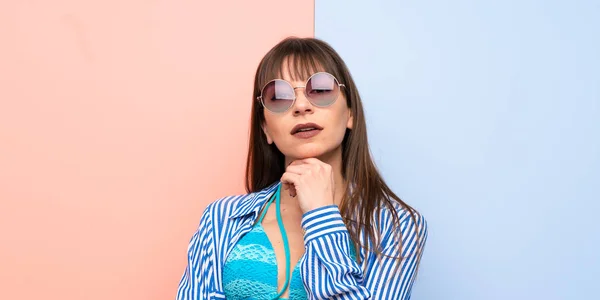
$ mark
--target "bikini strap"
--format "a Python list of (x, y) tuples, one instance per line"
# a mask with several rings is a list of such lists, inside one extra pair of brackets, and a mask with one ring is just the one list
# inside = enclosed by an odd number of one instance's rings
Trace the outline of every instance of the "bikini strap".
[(276, 212), (278, 224), (281, 232), (284, 246), (285, 256), (286, 277), (284, 285), (279, 293), (274, 299), (278, 299), (288, 288), (290, 281), (290, 252), (287, 235), (285, 229), (281, 215), (281, 210), (280, 206), (281, 202), (280, 195), (281, 186), (280, 184), (276, 192)]
[(272, 197), (268, 201), (265, 206), (256, 224), (261, 224), (264, 217), (273, 199), (275, 199), (276, 205), (276, 215), (278, 223), (282, 236), (284, 247), (285, 256), (286, 278), (285, 283), (282, 289), (274, 299), (278, 299), (288, 288), (290, 281), (290, 251), (289, 247), (288, 238), (282, 219), (281, 214), (281, 210), (280, 206), (281, 202), (280, 196), (281, 192), (281, 184), (280, 184)]

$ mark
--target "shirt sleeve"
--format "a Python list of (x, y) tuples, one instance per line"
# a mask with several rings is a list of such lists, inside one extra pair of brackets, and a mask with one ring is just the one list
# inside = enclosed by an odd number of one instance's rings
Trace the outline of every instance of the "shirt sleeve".
[(209, 207), (206, 208), (202, 215), (198, 229), (193, 235), (189, 243), (187, 251), (187, 265), (179, 284), (177, 291), (176, 300), (184, 300), (209, 299), (209, 277), (211, 268), (212, 260), (206, 259), (211, 255), (213, 247), (212, 235), (212, 224), (209, 211)]
[(393, 257), (382, 256), (377, 258), (367, 256), (366, 267), (364, 271), (353, 259), (350, 252), (351, 243), (348, 231), (343, 221), (337, 206), (330, 205), (307, 212), (303, 217), (302, 224), (305, 231), (304, 241), (306, 250), (306, 257), (302, 266), (303, 280), (309, 299), (395, 299), (406, 300), (410, 299), (411, 290), (418, 263), (423, 252), (427, 236), (427, 223), (423, 216), (416, 214), (416, 223), (409, 214), (399, 215), (402, 238), (402, 261), (398, 260), (400, 247), (398, 238), (388, 230), (382, 236), (381, 244), (383, 254)]

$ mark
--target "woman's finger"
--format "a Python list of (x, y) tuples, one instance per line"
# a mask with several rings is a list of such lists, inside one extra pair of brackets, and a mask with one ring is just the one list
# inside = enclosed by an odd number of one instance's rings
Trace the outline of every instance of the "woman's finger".
[(281, 182), (293, 185), (296, 185), (298, 182), (299, 184), (299, 179), (300, 175), (298, 174), (293, 173), (289, 172), (286, 171), (282, 176), (281, 178)]
[(285, 172), (280, 179), (283, 184), (287, 184), (290, 192), (291, 197), (295, 197), (297, 193), (295, 187), (296, 185), (299, 181), (300, 175), (288, 172)]
[(316, 158), (306, 158), (304, 159), (293, 161), (296, 162), (304, 164), (308, 164), (321, 165), (326, 164), (320, 160)]
[(291, 165), (286, 168), (286, 172), (288, 172), (300, 175), (304, 173), (312, 168), (310, 165)]
[(291, 162), (288, 166), (295, 165), (301, 165), (306, 163), (301, 159), (298, 160), (295, 160)]

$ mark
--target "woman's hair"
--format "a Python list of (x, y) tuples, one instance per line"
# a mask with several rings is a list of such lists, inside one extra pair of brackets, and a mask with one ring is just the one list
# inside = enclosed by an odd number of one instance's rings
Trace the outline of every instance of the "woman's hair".
[[(366, 124), (360, 95), (347, 67), (336, 51), (326, 43), (318, 39), (289, 37), (280, 42), (267, 53), (261, 61), (256, 72), (253, 91), (250, 135), (246, 169), (246, 190), (251, 193), (264, 189), (280, 179), (285, 171), (285, 157), (274, 144), (269, 144), (261, 128), (265, 121), (263, 107), (257, 99), (263, 86), (270, 80), (281, 77), (282, 65), (287, 62), (292, 80), (303, 81), (315, 72), (324, 71), (333, 75), (346, 87), (341, 89), (345, 96), (347, 105), (353, 115), (353, 129), (347, 129), (342, 144), (342, 177), (348, 182), (340, 207), (340, 211), (355, 246), (374, 252), (379, 256), (383, 255), (380, 243), (381, 239), (379, 232), (375, 229), (380, 222), (379, 218), (382, 207), (386, 207), (392, 214), (395, 231), (398, 238), (402, 238), (397, 210), (398, 205), (408, 211), (415, 225), (418, 225), (414, 210), (400, 199), (386, 184), (373, 162), (368, 145)], [(371, 241), (374, 247), (370, 250), (369, 243), (359, 244), (361, 234)], [(400, 248), (398, 253), (402, 253), (402, 244), (398, 243)], [(422, 244), (419, 239), (416, 243), (417, 247)]]

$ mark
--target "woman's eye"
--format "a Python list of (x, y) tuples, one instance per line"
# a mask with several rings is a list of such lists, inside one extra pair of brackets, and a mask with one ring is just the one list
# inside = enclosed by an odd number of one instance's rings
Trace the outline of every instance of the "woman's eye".
[(333, 90), (327, 89), (314, 89), (309, 92), (312, 94), (322, 94), (331, 92)]
[(278, 96), (273, 96), (271, 99), (271, 101), (284, 100), (291, 100), (292, 98), (291, 96), (287, 95), (276, 95)]

